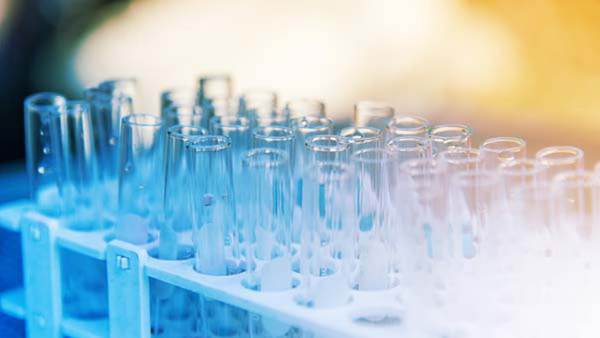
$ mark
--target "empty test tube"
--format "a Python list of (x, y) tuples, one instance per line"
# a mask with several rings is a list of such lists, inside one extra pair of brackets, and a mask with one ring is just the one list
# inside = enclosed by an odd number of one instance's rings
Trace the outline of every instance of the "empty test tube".
[(277, 116), (260, 117), (254, 118), (253, 121), (255, 125), (260, 126), (289, 126), (289, 119), (287, 115), (275, 115)]
[(428, 137), (429, 126), (430, 126), (429, 122), (423, 117), (415, 115), (403, 114), (395, 115), (388, 123), (385, 128), (386, 133), (388, 138), (392, 138), (402, 136), (419, 136)]
[(551, 146), (539, 150), (536, 154), (536, 158), (542, 166), (546, 167), (544, 174), (544, 178), (547, 182), (551, 182), (556, 175), (564, 171), (576, 171), (584, 169), (584, 153), (580, 148), (569, 146)]
[(160, 100), (161, 117), (166, 120), (167, 116), (167, 110), (170, 106), (175, 105), (186, 106), (190, 107), (196, 105), (198, 102), (198, 89), (189, 87), (181, 87), (179, 88), (174, 88), (166, 90), (161, 93)]
[(244, 283), (250, 289), (261, 291), (278, 291), (292, 288), (291, 231), (290, 169), (288, 155), (281, 150), (269, 148), (257, 148), (248, 152), (243, 158), (244, 177), (248, 180), (243, 188), (245, 197), (249, 202), (245, 211), (246, 216), (245, 229), (246, 264), (248, 275)]
[(304, 162), (304, 166), (309, 166), (315, 163), (322, 162), (330, 162), (347, 163), (349, 159), (350, 144), (345, 137), (337, 135), (317, 135), (308, 138), (305, 143)]
[(286, 115), (291, 119), (303, 116), (321, 117), (325, 116), (325, 104), (321, 101), (312, 99), (302, 98), (294, 99), (287, 102), (284, 109), (284, 115)]
[(61, 210), (61, 215), (66, 226), (78, 230), (98, 230), (103, 224), (98, 221), (99, 211), (99, 201), (95, 195), (99, 191), (94, 142), (90, 112), (90, 106), (84, 101), (68, 101), (64, 109), (50, 115), (52, 138), (55, 145), (55, 154)]
[(191, 178), (192, 203), (194, 226), (193, 240), (195, 249), (195, 270), (205, 274), (222, 276), (240, 272), (238, 240), (238, 230), (235, 222), (236, 215), (232, 165), (231, 140), (225, 136), (206, 135), (192, 138), (186, 143), (187, 161)]
[(349, 127), (345, 128), (340, 131), (339, 135), (347, 138), (351, 146), (351, 152), (369, 148), (378, 148), (382, 147), (383, 143), (383, 134), (381, 130), (376, 127)]
[(202, 111), (201, 107), (197, 105), (179, 104), (172, 104), (165, 108), (163, 118), (164, 116), (166, 127), (168, 128), (175, 125), (180, 125), (195, 126), (204, 128), (208, 128), (208, 121), (206, 115)]
[(199, 84), (196, 103), (197, 102), (201, 107), (209, 122), (213, 115), (226, 115), (222, 113), (223, 109), (229, 109), (229, 104), (233, 89), (231, 77), (227, 74), (215, 74), (211, 75), (207, 75), (199, 78)]
[(278, 126), (270, 126), (266, 127), (257, 127), (252, 130), (252, 148), (272, 148), (284, 151), (290, 159), (293, 158), (294, 146), (294, 134), (291, 128)]
[(300, 304), (311, 307), (327, 307), (343, 305), (350, 300), (350, 290), (355, 272), (356, 226), (355, 222), (356, 218), (352, 211), (356, 210), (356, 179), (350, 166), (342, 163), (328, 162), (321, 162), (307, 168), (303, 188), (302, 229), (300, 255), (300, 271), (303, 277), (303, 292), (297, 296), (297, 300)]
[(495, 137), (486, 140), (481, 145), (479, 149), (480, 150), (482, 163), (481, 164), (482, 169), (487, 170), (497, 170), (500, 164), (508, 162), (512, 160), (524, 158), (526, 157), (526, 143), (524, 139), (513, 137)]
[(429, 131), (429, 135), (433, 156), (449, 148), (471, 148), (471, 140), (472, 130), (467, 126), (459, 124), (445, 124), (432, 127)]
[(451, 148), (446, 150), (445, 150), (438, 154), (438, 160), (445, 168), (448, 179), (452, 175), (459, 172), (473, 172), (482, 169), (482, 158), (480, 150), (472, 148)]
[(391, 106), (384, 102), (379, 101), (363, 100), (365, 101), (360, 101), (354, 105), (353, 125), (358, 126), (371, 126), (384, 130), (387, 125), (394, 115), (394, 110)]
[(116, 225), (115, 232), (116, 238), (134, 244), (142, 244), (148, 242), (151, 231), (159, 229), (163, 195), (164, 182), (160, 179), (164, 174), (164, 125), (162, 119), (154, 115), (142, 114), (133, 114), (123, 118), (121, 132), (119, 178), (119, 218)]
[(172, 260), (189, 258), (193, 256), (192, 229), (193, 229), (190, 184), (190, 172), (185, 151), (185, 143), (189, 140), (208, 133), (206, 129), (194, 126), (175, 125), (167, 129), (166, 169), (165, 174), (164, 203), (164, 219), (160, 231), (159, 258)]
[(429, 155), (429, 143), (428, 138), (417, 136), (401, 136), (390, 139), (386, 144), (386, 149), (397, 154), (399, 157), (399, 161), (402, 162), (412, 159), (426, 159)]
[[(114, 79), (101, 82), (98, 86), (98, 89), (110, 95), (117, 96), (123, 96), (130, 99), (130, 105), (127, 110), (126, 115), (130, 114), (134, 112), (134, 105), (137, 99), (137, 80), (133, 78), (124, 78), (120, 79)], [(124, 117), (125, 115), (121, 116)]]
[(260, 90), (251, 90), (244, 93), (240, 98), (240, 111), (242, 115), (253, 119), (262, 118), (267, 118), (279, 115), (277, 112), (277, 95), (275, 92), (268, 90)]
[(51, 115), (64, 112), (67, 101), (62, 95), (51, 93), (39, 93), (29, 96), (24, 103), (25, 137), (30, 198), (34, 201), (38, 210), (50, 216), (59, 216), (60, 209), (58, 202), (58, 183), (56, 163), (53, 146), (51, 138)]
[(357, 194), (358, 240), (357, 257), (359, 257), (355, 282), (355, 288), (362, 290), (379, 290), (389, 288), (396, 284), (393, 268), (393, 259), (394, 247), (397, 243), (394, 236), (393, 217), (393, 192), (389, 187), (395, 179), (397, 160), (397, 156), (388, 150), (373, 148), (358, 151), (351, 156), (354, 164), (357, 176)]

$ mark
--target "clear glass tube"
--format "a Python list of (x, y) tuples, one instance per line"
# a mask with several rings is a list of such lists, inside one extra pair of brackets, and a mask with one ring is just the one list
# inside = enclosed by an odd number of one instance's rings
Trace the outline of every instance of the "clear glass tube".
[(446, 173), (450, 176), (459, 172), (473, 172), (482, 169), (482, 158), (481, 153), (478, 149), (468, 148), (450, 148), (439, 153), (438, 158), (441, 164), (445, 166)]
[(190, 183), (190, 172), (185, 151), (185, 143), (194, 138), (208, 133), (206, 129), (194, 126), (175, 125), (167, 129), (166, 169), (165, 174), (164, 201), (164, 217), (160, 232), (159, 252), (158, 258), (172, 260), (179, 259), (185, 259), (193, 257), (192, 228), (193, 230)]
[(168, 112), (168, 108), (173, 105), (182, 106), (186, 106), (190, 107), (196, 105), (198, 101), (198, 89), (194, 88), (180, 87), (182, 88), (174, 88), (166, 90), (162, 92), (160, 97), (161, 117), (166, 120)]
[(129, 99), (129, 106), (125, 107), (128, 109), (126, 115), (130, 114), (134, 112), (134, 105), (137, 99), (137, 80), (133, 78), (123, 78), (121, 79), (114, 79), (101, 82), (98, 86), (98, 89), (110, 95), (117, 96), (121, 95)]
[(252, 148), (272, 148), (284, 151), (290, 159), (293, 158), (294, 150), (294, 134), (291, 128), (287, 127), (271, 126), (273, 127), (257, 127), (252, 130)]
[(25, 137), (30, 198), (34, 201), (38, 210), (45, 214), (52, 216), (59, 216), (60, 210), (58, 202), (58, 184), (55, 159), (53, 146), (51, 138), (51, 115), (65, 111), (67, 100), (62, 95), (53, 93), (39, 93), (27, 97), (24, 103)]
[(378, 148), (382, 147), (383, 141), (383, 134), (381, 130), (377, 128), (373, 127), (347, 127), (340, 131), (339, 135), (347, 138), (351, 146), (351, 152), (369, 148)]
[(228, 97), (226, 98), (216, 98), (211, 100), (212, 116), (221, 116), (236, 115), (240, 115), (240, 99), (235, 97)]
[(421, 116), (405, 114), (396, 115), (390, 120), (386, 126), (385, 130), (388, 138), (392, 138), (402, 136), (421, 136), (428, 137), (428, 134), (430, 125), (428, 120)]
[(293, 284), (291, 258), (291, 236), (290, 171), (288, 154), (280, 150), (268, 148), (259, 148), (249, 151), (243, 158), (244, 175), (248, 181), (244, 187), (245, 197), (250, 202), (246, 210), (245, 235), (247, 239), (245, 245), (247, 261), (246, 265), (248, 274), (244, 284), (248, 288), (260, 291), (278, 291), (291, 288)]
[(443, 125), (438, 125), (430, 129), (429, 134), (433, 155), (437, 154), (449, 148), (471, 148), (471, 139), (472, 131), (470, 127), (458, 124), (445, 124)]
[(393, 198), (390, 186), (395, 180), (395, 168), (397, 164), (397, 156), (384, 149), (366, 149), (353, 153), (352, 158), (357, 176), (357, 191), (358, 243), (357, 249), (358, 263), (354, 286), (358, 290), (376, 290), (387, 289), (395, 285), (395, 279), (393, 268), (393, 258), (395, 239), (392, 235), (393, 228), (392, 223)]
[(354, 105), (354, 109), (353, 124), (356, 126), (371, 126), (384, 130), (390, 120), (391, 120), (395, 113), (393, 108), (385, 102), (364, 100), (366, 101), (360, 101)]
[(134, 244), (140, 244), (147, 243), (151, 238), (151, 233), (159, 229), (160, 219), (162, 212), (162, 206), (164, 182), (160, 179), (164, 174), (164, 125), (162, 119), (154, 115), (142, 114), (133, 114), (123, 118), (121, 132), (119, 178), (119, 217), (115, 229), (116, 238)]
[(80, 230), (97, 230), (103, 225), (99, 221), (99, 201), (96, 197), (98, 189), (97, 163), (96, 159), (89, 105), (83, 101), (68, 101), (64, 109), (54, 113), (51, 116), (52, 139), (55, 144), (55, 153), (61, 211), (64, 224), (68, 227)]
[(224, 276), (240, 272), (238, 240), (239, 236), (238, 229), (235, 222), (236, 214), (234, 188), (232, 170), (231, 140), (225, 136), (206, 135), (193, 138), (186, 143), (187, 160), (191, 178), (192, 202), (194, 226), (195, 270), (204, 274)]
[(252, 90), (244, 93), (240, 99), (240, 112), (245, 116), (251, 118), (265, 118), (277, 116), (277, 108), (278, 100), (277, 95), (275, 92), (268, 90)]
[(102, 186), (102, 192), (103, 220), (110, 224), (114, 223), (118, 207), (119, 151), (119, 146), (121, 134), (121, 122), (124, 117), (129, 115), (132, 109), (132, 98), (119, 94), (108, 94), (103, 91), (96, 88), (89, 88), (84, 91), (84, 99), (90, 106), (92, 123), (94, 135), (94, 144), (96, 148), (95, 152), (98, 163), (97, 167), (99, 171), (99, 175)]
[(325, 104), (321, 101), (312, 99), (302, 98), (294, 99), (287, 102), (284, 109), (284, 114), (288, 116), (291, 119), (303, 116), (324, 117), (325, 115)]
[(497, 170), (500, 165), (509, 161), (526, 157), (526, 143), (524, 139), (513, 137), (495, 137), (486, 140), (481, 144), (480, 149), (482, 163), (482, 169), (487, 170)]
[(212, 75), (209, 75), (199, 78), (199, 86), (197, 96), (197, 102), (201, 107), (208, 122), (214, 115), (223, 115), (223, 109), (227, 110), (230, 108), (229, 103), (233, 92), (232, 85), (232, 80), (228, 74), (216, 74)]
[(304, 162), (306, 167), (319, 162), (328, 162), (347, 163), (350, 150), (350, 144), (345, 137), (337, 135), (317, 135), (308, 138), (305, 143), (305, 151)]
[(303, 284), (304, 291), (297, 299), (298, 303), (310, 307), (329, 307), (342, 305), (349, 302), (351, 296), (350, 291), (355, 266), (356, 248), (356, 232), (355, 215), (352, 211), (356, 210), (356, 179), (350, 166), (342, 163), (328, 162), (320, 162), (308, 168), (306, 172), (303, 196), (301, 245), (300, 252), (300, 271), (303, 277)]
[(579, 250), (578, 246), (584, 242), (590, 243), (592, 236), (599, 237), (594, 232), (599, 224), (599, 200), (600, 186), (598, 181), (594, 176), (592, 172), (583, 170), (561, 172), (555, 176), (552, 183), (555, 209), (558, 223), (561, 228), (557, 228), (558, 236), (563, 244), (571, 245), (575, 253)]
[(202, 111), (201, 107), (197, 105), (179, 104), (172, 104), (164, 109), (164, 113), (165, 123), (167, 128), (176, 125), (182, 125), (195, 126), (204, 128), (208, 128), (208, 121)]
[(551, 182), (556, 175), (564, 171), (576, 171), (584, 169), (584, 153), (580, 148), (569, 146), (551, 146), (539, 150), (536, 154), (536, 158), (542, 166), (546, 167), (544, 174), (544, 178), (547, 182)]
[(429, 155), (429, 145), (428, 138), (425, 138), (417, 136), (401, 136), (390, 139), (386, 144), (386, 149), (397, 154), (399, 157), (399, 161), (402, 162), (412, 159), (426, 159)]
[(289, 126), (289, 119), (287, 115), (277, 115), (279, 116), (260, 117), (253, 119), (255, 125), (260, 126)]

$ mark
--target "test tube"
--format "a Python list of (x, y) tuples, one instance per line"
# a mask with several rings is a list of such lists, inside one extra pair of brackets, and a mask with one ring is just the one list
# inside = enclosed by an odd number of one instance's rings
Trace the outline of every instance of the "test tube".
[(162, 119), (156, 116), (147, 114), (132, 114), (123, 118), (121, 130), (119, 177), (119, 217), (115, 229), (116, 238), (134, 244), (142, 244), (150, 241), (151, 232), (159, 229), (159, 222), (161, 214), (164, 183), (164, 151), (164, 125)]
[(308, 138), (305, 143), (305, 149), (304, 162), (307, 166), (320, 162), (333, 162), (344, 163), (348, 162), (350, 144), (345, 137), (337, 135), (316, 135)]
[(358, 151), (351, 156), (355, 166), (357, 177), (357, 190), (358, 244), (358, 263), (354, 286), (357, 290), (378, 290), (387, 289), (395, 285), (395, 279), (393, 268), (393, 256), (395, 241), (393, 236), (392, 214), (393, 206), (392, 191), (388, 188), (395, 179), (395, 167), (397, 163), (397, 156), (385, 149), (372, 148)]
[(599, 222), (599, 200), (600, 186), (598, 181), (592, 172), (583, 170), (561, 172), (555, 176), (552, 183), (553, 187), (557, 220), (560, 227), (557, 231), (563, 245), (571, 245), (575, 253), (584, 254), (589, 254), (589, 252), (584, 252), (586, 246), (590, 243), (593, 236), (598, 237), (596, 233)]
[(39, 93), (29, 96), (24, 103), (25, 137), (30, 198), (33, 200), (38, 210), (43, 213), (55, 217), (59, 216), (60, 210), (58, 195), (58, 184), (54, 151), (51, 136), (51, 115), (64, 112), (67, 101), (62, 95), (54, 93)]
[(440, 161), (445, 167), (446, 172), (449, 177), (458, 172), (473, 172), (482, 169), (482, 158), (480, 150), (471, 148), (450, 148), (439, 153), (438, 157)]
[(98, 86), (98, 89), (110, 95), (114, 95), (116, 96), (121, 95), (130, 99), (130, 105), (128, 108), (127, 115), (133, 113), (134, 109), (134, 105), (137, 99), (137, 80), (133, 78), (122, 78), (120, 79), (114, 79), (101, 82)]
[(472, 130), (467, 126), (459, 124), (444, 124), (442, 125), (438, 125), (430, 129), (429, 134), (433, 156), (449, 148), (471, 148), (471, 140)]
[(120, 143), (121, 123), (122, 119), (130, 113), (132, 108), (132, 98), (119, 94), (109, 94), (97, 88), (89, 88), (84, 91), (84, 99), (90, 106), (92, 123), (94, 134), (94, 144), (96, 148), (95, 153), (97, 157), (99, 175), (103, 190), (101, 195), (103, 210), (103, 220), (110, 224), (114, 223), (114, 218), (118, 208), (119, 152), (118, 148)]
[(284, 151), (290, 159), (293, 158), (294, 146), (294, 134), (291, 128), (287, 127), (273, 126), (268, 127), (257, 127), (252, 130), (252, 148), (272, 148)]
[(347, 138), (351, 146), (351, 152), (369, 148), (378, 148), (382, 147), (383, 139), (383, 134), (380, 129), (373, 127), (347, 127), (340, 131), (339, 135)]
[(287, 154), (281, 150), (268, 148), (257, 148), (248, 152), (243, 159), (244, 175), (248, 181), (244, 189), (246, 199), (250, 202), (246, 210), (247, 218), (245, 225), (246, 238), (247, 276), (243, 284), (248, 288), (259, 291), (279, 291), (291, 288), (293, 280), (291, 263), (290, 174), (289, 159)]
[(420, 116), (407, 114), (402, 114), (400, 115), (395, 115), (388, 123), (385, 128), (386, 133), (388, 138), (392, 138), (402, 136), (417, 136), (428, 137), (428, 133), (430, 124), (425, 118)]
[(56, 146), (55, 152), (61, 214), (65, 226), (78, 230), (98, 230), (103, 224), (98, 222), (99, 210), (99, 202), (96, 198), (97, 180), (96, 160), (89, 105), (83, 101), (68, 101), (64, 109), (51, 114), (51, 137)]
[(309, 167), (306, 171), (303, 198), (300, 270), (303, 277), (303, 291), (296, 299), (299, 304), (310, 307), (330, 307), (343, 305), (351, 301), (350, 289), (356, 266), (355, 257), (356, 230), (355, 215), (352, 211), (356, 210), (356, 179), (350, 166), (346, 164), (333, 162), (320, 162)]
[(378, 128), (383, 131), (390, 120), (391, 120), (394, 115), (394, 110), (391, 106), (384, 102), (379, 101), (363, 100), (365, 101), (360, 101), (354, 105), (354, 111), (353, 124), (356, 126), (369, 126)]
[(486, 140), (481, 144), (480, 149), (482, 163), (482, 169), (487, 170), (497, 170), (500, 164), (508, 162), (512, 160), (524, 158), (526, 157), (526, 143), (524, 139), (513, 137), (495, 137)]
[(208, 120), (206, 120), (207, 117), (203, 113), (201, 107), (197, 105), (179, 104), (172, 104), (164, 109), (164, 116), (166, 127), (168, 128), (175, 125), (180, 125), (195, 126), (204, 128), (208, 128)]
[(254, 118), (253, 121), (255, 125), (260, 126), (289, 126), (289, 119), (287, 115), (275, 115), (277, 116), (260, 117)]
[(206, 135), (195, 137), (186, 143), (187, 161), (190, 170), (194, 227), (195, 265), (195, 270), (203, 274), (216, 275), (228, 275), (240, 272), (238, 249), (238, 232), (235, 222), (236, 217), (234, 189), (232, 170), (231, 140), (225, 136)]
[(240, 112), (245, 116), (251, 118), (265, 118), (277, 116), (277, 95), (275, 92), (268, 90), (257, 90), (246, 91), (240, 98)]
[(185, 143), (189, 140), (208, 133), (206, 129), (195, 126), (175, 125), (167, 129), (166, 169), (165, 173), (164, 202), (164, 218), (160, 232), (159, 252), (158, 257), (162, 259), (174, 260), (179, 259), (185, 259), (193, 257), (192, 229), (193, 229), (189, 174), (189, 167), (186, 160)]
[[(197, 97), (197, 102), (201, 107), (208, 121), (215, 115), (225, 115), (221, 113), (224, 108), (224, 103), (228, 102), (232, 95), (232, 80), (228, 74), (214, 74), (212, 75), (207, 75), (199, 78), (199, 85)], [(226, 103), (225, 107), (230, 108)]]
[(321, 101), (312, 99), (302, 98), (294, 99), (287, 102), (284, 109), (284, 114), (288, 116), (291, 119), (303, 116), (324, 117), (325, 115), (325, 104)]
[(539, 150), (536, 154), (536, 158), (542, 166), (546, 167), (544, 174), (544, 178), (549, 184), (556, 175), (564, 171), (583, 170), (584, 168), (584, 152), (579, 148), (571, 146), (551, 146)]
[(185, 87), (178, 88), (174, 88), (166, 90), (162, 92), (160, 97), (161, 117), (166, 120), (168, 113), (168, 108), (174, 105), (186, 106), (190, 107), (197, 104), (198, 94), (198, 89)]
[(398, 137), (395, 137), (386, 142), (386, 149), (397, 154), (399, 157), (399, 161), (402, 162), (412, 159), (424, 159), (428, 157), (429, 153), (429, 144), (428, 139), (418, 136), (402, 136)]

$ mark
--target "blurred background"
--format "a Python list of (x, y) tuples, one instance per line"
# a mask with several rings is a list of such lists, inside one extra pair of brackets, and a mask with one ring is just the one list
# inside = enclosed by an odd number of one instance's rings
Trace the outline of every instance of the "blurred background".
[(160, 91), (169, 87), (192, 84), (200, 74), (226, 72), (231, 73), (237, 93), (250, 88), (273, 88), (285, 99), (295, 97), (313, 97), (325, 100), (329, 114), (340, 123), (349, 122), (353, 103), (361, 99), (378, 99), (390, 101), (398, 111), (424, 115), (433, 122), (456, 122), (470, 124), (479, 140), (491, 136), (517, 136), (526, 138), (533, 149), (552, 144), (569, 144), (582, 147), (587, 152), (587, 165), (591, 167), (598, 157), (595, 149), (600, 149), (600, 94), (600, 1), (548, 1), (437, 0), (406, 1), (354, 0), (317, 1), (265, 0), (198, 1), (144, 0), (0, 0), (0, 142), (0, 162), (18, 164), (24, 157), (22, 102), (27, 95), (40, 91), (57, 91), (74, 98), (80, 97), (82, 89), (107, 78), (135, 76), (140, 84), (140, 111), (158, 113)]

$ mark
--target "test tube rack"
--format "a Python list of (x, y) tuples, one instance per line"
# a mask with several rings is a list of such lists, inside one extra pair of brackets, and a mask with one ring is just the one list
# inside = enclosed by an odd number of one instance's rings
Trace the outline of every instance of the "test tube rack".
[[(72, 231), (60, 226), (59, 221), (40, 214), (26, 201), (15, 201), (0, 207), (0, 226), (12, 231), (21, 232), (24, 276), (24, 288), (4, 291), (0, 296), (0, 310), (7, 314), (26, 320), (27, 337), (150, 337), (150, 278), (155, 279), (290, 325), (296, 326), (319, 337), (395, 337), (403, 335), (403, 317), (405, 313), (397, 300), (398, 289), (374, 292), (352, 291), (352, 301), (345, 306), (329, 308), (308, 308), (297, 304), (295, 298), (300, 292), (298, 288), (279, 292), (257, 292), (242, 286), (243, 274), (219, 277), (199, 274), (193, 268), (193, 260), (173, 261), (160, 260), (149, 256), (150, 246), (138, 246), (110, 238), (110, 230), (87, 232)], [(109, 318), (89, 320), (68, 318), (62, 315), (61, 279), (59, 249), (65, 249), (106, 262), (107, 269)], [(364, 315), (398, 319), (382, 325), (375, 325), (355, 320)]]

